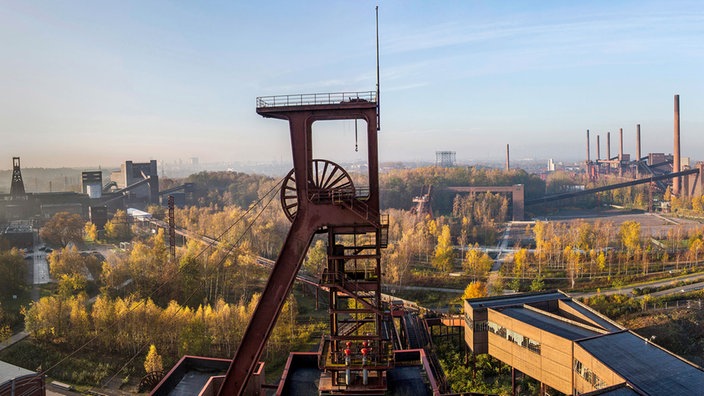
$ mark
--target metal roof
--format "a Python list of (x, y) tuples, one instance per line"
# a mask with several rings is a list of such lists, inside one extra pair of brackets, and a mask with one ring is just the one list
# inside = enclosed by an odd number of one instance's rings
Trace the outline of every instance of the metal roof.
[(703, 394), (704, 390), (704, 370), (674, 355), (629, 331), (625, 331), (575, 342), (584, 349), (621, 376), (638, 391), (648, 395), (666, 395), (670, 396)]
[(628, 383), (622, 383), (617, 385), (587, 393), (582, 394), (582, 396), (642, 396), (643, 394), (633, 389)]
[(594, 323), (611, 332), (615, 332), (620, 331), (625, 329), (616, 323), (605, 317), (599, 314), (579, 303), (573, 300), (562, 300), (562, 304), (563, 303), (574, 309), (587, 317), (594, 322)]
[(496, 308), (506, 306), (514, 306), (526, 304), (532, 304), (540, 302), (569, 298), (567, 295), (559, 291), (547, 291), (549, 292), (535, 293), (527, 293), (472, 299), (467, 299), (468, 303), (473, 309), (482, 308)]
[(534, 310), (524, 308), (512, 307), (501, 309), (499, 312), (514, 319), (569, 340), (576, 340), (584, 338), (593, 337), (601, 333), (588, 329), (569, 322), (566, 320), (561, 320), (554, 317), (542, 314)]
[(0, 385), (6, 382), (21, 376), (33, 374), (36, 374), (36, 372), (19, 367), (6, 362), (0, 361)]

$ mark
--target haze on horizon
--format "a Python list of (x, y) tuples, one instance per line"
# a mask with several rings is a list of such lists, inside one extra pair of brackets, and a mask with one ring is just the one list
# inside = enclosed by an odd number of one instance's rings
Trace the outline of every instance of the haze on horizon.
[[(5, 1), (0, 4), (0, 41), (4, 59), (0, 64), (0, 169), (10, 168), (13, 155), (22, 157), (22, 167), (110, 167), (126, 160), (142, 162), (152, 159), (169, 162), (198, 156), (200, 162), (282, 162), (290, 159), (288, 127), (284, 121), (265, 119), (255, 113), (256, 96), (321, 92), (364, 91), (375, 89), (374, 5), (372, 1), (317, 1), (305, 2), (179, 2), (155, 1), (93, 2)], [(673, 94), (681, 95), (682, 155), (701, 160), (704, 145), (704, 9), (699, 1), (605, 1), (587, 2), (533, 1), (520, 2), (464, 1), (431, 2), (393, 0), (380, 2), (381, 106), (380, 161), (433, 161), (435, 150), (455, 150), (460, 163), (503, 159), (506, 144), (511, 144), (511, 158), (554, 158), (558, 160), (584, 160), (585, 130), (592, 130), (592, 153), (595, 157), (595, 134), (602, 135), (602, 158), (606, 151), (606, 131), (612, 131), (612, 153), (618, 150), (618, 128), (624, 128), (624, 152), (635, 153), (635, 124), (641, 124), (643, 152), (672, 152)], [(344, 123), (325, 149), (350, 162), (363, 156), (354, 150), (354, 126)]]

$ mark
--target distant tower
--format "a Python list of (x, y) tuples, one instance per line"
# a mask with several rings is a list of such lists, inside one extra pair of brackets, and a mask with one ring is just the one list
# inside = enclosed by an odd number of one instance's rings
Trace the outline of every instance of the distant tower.
[(20, 168), (20, 157), (13, 157), (13, 169), (11, 186), (10, 193), (11, 197), (20, 197), (26, 195)]
[(507, 172), (510, 171), (510, 157), (509, 144), (506, 144), (506, 158), (505, 169)]
[(456, 164), (456, 151), (436, 151), (436, 161), (435, 166), (443, 167), (445, 168), (454, 167)]

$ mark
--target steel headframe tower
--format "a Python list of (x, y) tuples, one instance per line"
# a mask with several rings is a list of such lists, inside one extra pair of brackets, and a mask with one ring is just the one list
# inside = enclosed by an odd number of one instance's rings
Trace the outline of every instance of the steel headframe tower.
[(13, 157), (13, 170), (11, 184), (10, 194), (13, 198), (18, 197), (22, 197), (26, 195), (20, 168), (20, 157)]
[[(242, 395), (259, 359), (315, 233), (328, 233), (328, 261), (321, 280), (321, 284), (330, 290), (330, 334), (323, 339), (319, 364), (324, 373), (321, 377), (320, 389), (333, 388), (338, 392), (351, 391), (382, 394), (386, 389), (385, 373), (393, 364), (391, 342), (383, 324), (384, 314), (381, 299), (381, 249), (386, 246), (388, 226), (379, 213), (377, 126), (377, 96), (375, 91), (348, 93), (263, 97), (257, 99), (257, 112), (264, 117), (281, 119), (289, 122), (294, 168), (285, 178), (281, 191), (282, 206), (292, 225), (269, 279), (220, 390), (219, 395)], [(343, 168), (331, 161), (312, 158), (312, 124), (322, 120), (365, 120), (367, 125), (369, 188), (357, 188)]]

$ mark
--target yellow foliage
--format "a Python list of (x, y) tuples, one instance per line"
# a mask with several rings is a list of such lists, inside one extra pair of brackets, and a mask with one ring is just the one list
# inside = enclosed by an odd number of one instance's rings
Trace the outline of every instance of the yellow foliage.
[(488, 293), (486, 283), (478, 281), (475, 281), (468, 284), (463, 294), (462, 298), (467, 299), (483, 297), (487, 296)]

